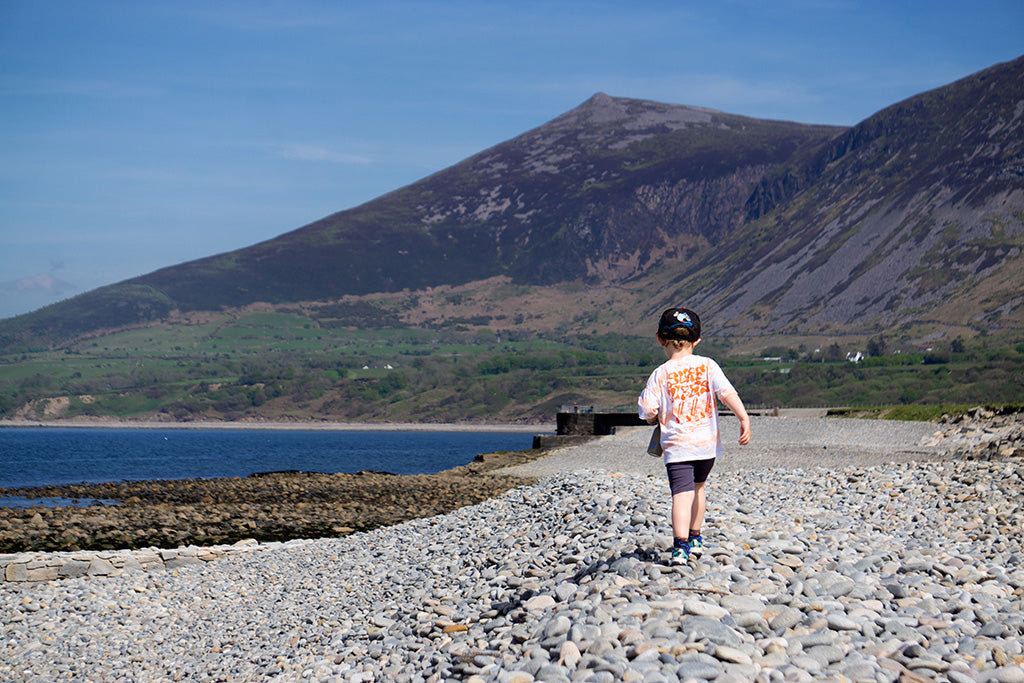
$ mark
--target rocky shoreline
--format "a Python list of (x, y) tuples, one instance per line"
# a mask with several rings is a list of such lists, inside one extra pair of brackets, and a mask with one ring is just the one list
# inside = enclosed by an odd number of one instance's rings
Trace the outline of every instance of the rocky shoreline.
[(111, 550), (235, 544), (239, 541), (280, 542), (298, 538), (334, 537), (394, 524), (410, 519), (433, 516), (485, 500), (533, 480), (517, 476), (486, 474), (494, 470), (543, 457), (545, 450), (479, 454), (472, 463), (431, 475), (398, 475), (368, 471), (351, 474), (284, 472), (255, 474), (242, 478), (167, 480), (101, 483), (0, 490), (0, 495), (87, 500), (92, 499), (114, 499), (122, 504), (52, 507), (0, 508), (0, 554), (52, 551)]
[[(80, 577), (111, 577), (138, 569), (152, 571), (211, 561), (228, 555), (271, 550), (301, 539), (336, 538), (409, 520), (442, 514), (489, 499), (567, 467), (547, 450), (479, 454), (471, 464), (430, 475), (398, 475), (369, 471), (347, 474), (272, 472), (232, 478), (110, 482), (0, 490), (0, 496), (65, 499), (70, 501), (115, 500), (123, 504), (53, 507), (0, 508), (0, 581), (29, 582)], [(897, 445), (883, 433), (868, 435), (863, 429), (885, 427), (885, 421), (836, 420), (829, 425), (830, 457), (823, 462), (816, 441), (805, 429), (817, 420), (785, 420), (785, 436), (776, 436), (751, 460), (733, 456), (721, 464), (725, 469), (756, 461), (765, 466), (792, 467), (806, 461), (817, 464), (872, 460), (871, 452), (880, 446), (883, 459), (1016, 461), (1024, 456), (1024, 412), (995, 411), (979, 407), (962, 416), (943, 418), (920, 442)], [(556, 452), (586, 450), (589, 463), (613, 468), (620, 455), (601, 461), (601, 448), (574, 443)], [(663, 468), (656, 459), (643, 459), (631, 467), (656, 476)], [(837, 435), (852, 429), (855, 436), (845, 438)]]
[[(471, 463), (432, 475), (398, 475), (369, 471), (350, 474), (295, 472), (260, 473), (241, 478), (169, 480), (101, 483), (0, 490), (0, 496), (122, 501), (115, 506), (96, 502), (87, 506), (0, 508), (0, 580), (47, 580), (78, 574), (113, 576), (127, 569), (162, 566), (166, 563), (208, 561), (232, 553), (260, 550), (297, 539), (338, 537), (444, 513), (491, 498), (563, 467), (551, 459), (537, 463), (552, 451), (534, 448), (527, 451), (480, 454)], [(978, 407), (959, 417), (944, 417), (924, 444), (931, 450), (905, 450), (913, 459), (1014, 460), (1024, 456), (1024, 413), (1016, 410), (999, 411)], [(765, 446), (759, 459), (770, 458), (777, 466), (794, 466), (795, 443), (779, 448)], [(846, 461), (851, 451), (832, 444), (832, 460)], [(834, 420), (830, 431), (857, 425), (858, 420)], [(650, 458), (641, 471), (657, 474), (662, 466)], [(862, 460), (869, 443), (858, 447)], [(779, 459), (773, 450), (786, 451), (786, 457)]]
[(982, 407), (977, 407), (960, 416), (944, 415), (939, 424), (939, 443), (949, 450), (952, 457), (973, 460), (993, 460), (1024, 457), (1024, 410), (1019, 407), (1006, 407), (997, 409)]
[[(0, 584), (0, 680), (83, 680), (254, 680), (423, 683), (646, 682), (807, 683), (815, 680), (864, 682), (1024, 683), (1024, 551), (1024, 467), (1018, 458), (937, 459), (930, 425), (819, 423), (778, 420), (754, 423), (765, 449), (726, 453), (733, 465), (713, 473), (705, 527), (706, 553), (682, 567), (666, 566), (671, 537), (664, 477), (636, 471), (658, 461), (643, 454), (648, 431), (626, 432), (514, 467), (518, 471), (559, 460), (562, 471), (453, 512), (341, 537), (267, 544), (263, 552), (236, 552), (214, 562), (182, 558), (163, 570), (131, 571), (103, 580), (87, 577)], [(930, 460), (892, 462), (892, 452), (924, 451)], [(600, 461), (615, 463), (615, 469), (587, 469)], [(787, 458), (814, 464), (776, 466)]]

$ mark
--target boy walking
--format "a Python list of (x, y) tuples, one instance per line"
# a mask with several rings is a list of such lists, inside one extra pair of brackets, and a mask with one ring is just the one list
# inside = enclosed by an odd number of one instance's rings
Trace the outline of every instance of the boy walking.
[(705, 484), (716, 458), (722, 451), (719, 430), (716, 397), (740, 419), (740, 445), (747, 445), (751, 440), (750, 420), (739, 396), (715, 360), (694, 354), (694, 349), (701, 339), (701, 324), (698, 315), (686, 307), (667, 309), (660, 318), (657, 338), (668, 359), (651, 374), (638, 401), (639, 418), (659, 425), (661, 446), (672, 493), (672, 523), (674, 539), (671, 564), (683, 565), (690, 556), (699, 557), (704, 549), (701, 528), (705, 511)]

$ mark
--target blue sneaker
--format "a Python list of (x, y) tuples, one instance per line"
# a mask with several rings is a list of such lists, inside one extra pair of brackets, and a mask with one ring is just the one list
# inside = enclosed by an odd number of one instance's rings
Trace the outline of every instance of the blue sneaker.
[(670, 563), (673, 566), (681, 566), (686, 564), (689, 558), (691, 551), (690, 542), (685, 540), (677, 539), (674, 544), (671, 556)]
[(691, 536), (688, 540), (690, 547), (690, 557), (698, 558), (703, 554), (703, 541), (702, 536), (698, 534), (695, 536)]

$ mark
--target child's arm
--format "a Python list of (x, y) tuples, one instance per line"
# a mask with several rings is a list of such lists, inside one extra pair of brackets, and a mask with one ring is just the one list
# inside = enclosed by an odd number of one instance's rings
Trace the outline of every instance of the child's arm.
[(653, 372), (638, 400), (638, 413), (640, 418), (651, 424), (658, 422), (660, 407), (658, 398), (660, 394)]
[(638, 416), (649, 424), (654, 424), (658, 422), (659, 413), (656, 407), (652, 409), (649, 405), (646, 405), (642, 400), (638, 402)]
[(733, 391), (719, 397), (722, 403), (726, 405), (740, 420), (740, 428), (739, 445), (745, 445), (749, 444), (751, 437), (750, 419), (737, 392)]

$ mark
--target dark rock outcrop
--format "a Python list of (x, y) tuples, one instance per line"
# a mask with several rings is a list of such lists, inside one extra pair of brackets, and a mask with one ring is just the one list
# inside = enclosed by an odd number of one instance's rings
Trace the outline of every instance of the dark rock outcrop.
[(95, 550), (227, 544), (250, 538), (259, 541), (281, 541), (299, 538), (335, 537), (417, 518), (442, 514), (466, 505), (478, 503), (532, 480), (487, 473), (492, 470), (541, 457), (542, 451), (483, 453), (472, 463), (433, 475), (395, 475), (378, 472), (343, 474), (280, 472), (240, 478), (139, 481), (0, 490), (0, 495), (81, 499), (115, 499), (123, 502), (117, 505), (94, 504), (84, 508), (34, 506), (22, 509), (0, 507), (0, 553), (49, 550)]

